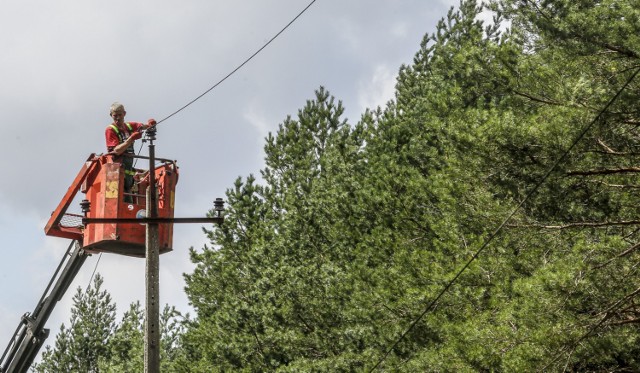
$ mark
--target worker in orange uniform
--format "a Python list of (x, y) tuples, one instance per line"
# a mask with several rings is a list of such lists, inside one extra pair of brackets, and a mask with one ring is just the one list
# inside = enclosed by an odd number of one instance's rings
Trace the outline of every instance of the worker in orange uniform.
[[(116, 102), (110, 106), (110, 115), (113, 121), (105, 130), (106, 145), (108, 152), (117, 156), (125, 155), (121, 161), (124, 167), (125, 172), (124, 193), (130, 193), (134, 182), (134, 177), (135, 171), (133, 167), (133, 155), (135, 155), (134, 142), (142, 137), (142, 131), (156, 124), (155, 119), (149, 119), (147, 124), (136, 122), (125, 122), (124, 120), (126, 113), (124, 106), (120, 103)], [(125, 195), (125, 202), (133, 203), (133, 198), (129, 195)]]

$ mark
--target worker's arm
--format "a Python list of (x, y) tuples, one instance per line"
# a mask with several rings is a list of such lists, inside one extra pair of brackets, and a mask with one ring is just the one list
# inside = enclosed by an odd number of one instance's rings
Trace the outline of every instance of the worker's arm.
[(126, 150), (128, 148), (135, 142), (135, 140), (140, 138), (141, 137), (141, 133), (137, 131), (133, 133), (124, 141), (124, 142), (114, 147), (112, 151), (111, 152), (117, 155), (119, 155), (123, 154)]
[(135, 122), (129, 122), (135, 126), (134, 132), (121, 144), (119, 142), (118, 136), (111, 126), (108, 126), (105, 132), (106, 143), (108, 152), (117, 155), (123, 154), (126, 150), (130, 146), (136, 141), (134, 140), (141, 138), (142, 136), (141, 132), (147, 129), (152, 126), (156, 125), (156, 121), (150, 118), (146, 124)]

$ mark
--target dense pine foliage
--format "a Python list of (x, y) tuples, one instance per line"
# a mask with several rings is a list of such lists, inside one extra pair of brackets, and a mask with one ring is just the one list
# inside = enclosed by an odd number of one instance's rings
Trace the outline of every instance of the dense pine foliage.
[[(121, 322), (116, 323), (116, 307), (107, 291), (102, 289), (103, 279), (98, 273), (91, 284), (86, 290), (78, 288), (73, 298), (72, 314), (69, 327), (61, 326), (56, 338), (54, 347), (47, 346), (42, 355), (41, 362), (35, 364), (32, 370), (39, 373), (52, 372), (104, 372), (119, 373), (144, 372), (144, 312), (139, 302), (131, 304), (128, 310), (123, 315)], [(172, 307), (165, 306), (160, 315), (161, 347), (161, 369), (168, 372), (175, 371), (174, 365), (182, 351), (178, 341), (184, 330), (184, 325), (189, 321)]]
[[(175, 372), (252, 371), (402, 371), (640, 371), (640, 351), (640, 232), (640, 183), (636, 182), (640, 167), (640, 79), (633, 79), (640, 68), (640, 4), (634, 0), (505, 0), (488, 5), (495, 15), (493, 23), (480, 22), (482, 7), (474, 1), (464, 1), (445, 16), (434, 31), (425, 36), (412, 63), (399, 69), (395, 98), (383, 108), (368, 110), (356, 124), (343, 120), (343, 105), (323, 87), (265, 140), (265, 166), (259, 177), (240, 177), (227, 192), (226, 223), (206, 232), (212, 245), (190, 252), (196, 270), (186, 275), (186, 291), (196, 313), (192, 320), (177, 321), (163, 333), (168, 337), (164, 368)], [(100, 358), (83, 354), (81, 367), (103, 371), (134, 371), (141, 365), (141, 314), (136, 304), (115, 329), (109, 307), (103, 328), (113, 333), (90, 339)], [(39, 371), (71, 363), (62, 351), (75, 343), (74, 320), (71, 329), (62, 328), (54, 348), (46, 351)]]

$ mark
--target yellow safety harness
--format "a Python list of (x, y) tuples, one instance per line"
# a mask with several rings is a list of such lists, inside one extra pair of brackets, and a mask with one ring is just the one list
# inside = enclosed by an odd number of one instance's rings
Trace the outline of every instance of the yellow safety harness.
[[(110, 123), (110, 127), (114, 130), (117, 135), (120, 142), (120, 144), (124, 143), (126, 139), (125, 137), (126, 135), (120, 131), (116, 125)], [(135, 154), (135, 150), (133, 144), (132, 144), (124, 151), (127, 153), (131, 154)], [(125, 174), (131, 175), (135, 175), (135, 171), (134, 170), (129, 168), (130, 167), (125, 167)], [(127, 127), (130, 133), (132, 133), (133, 129), (130, 123), (126, 122), (125, 124)]]

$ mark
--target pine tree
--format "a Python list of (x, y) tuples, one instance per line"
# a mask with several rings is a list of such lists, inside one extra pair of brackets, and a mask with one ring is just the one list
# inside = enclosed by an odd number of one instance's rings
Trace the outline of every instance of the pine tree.
[(71, 311), (70, 326), (67, 330), (63, 324), (58, 335), (53, 349), (48, 346), (43, 353), (42, 362), (34, 366), (34, 370), (38, 372), (98, 372), (98, 361), (101, 356), (108, 356), (108, 344), (115, 325), (115, 318), (116, 306), (112, 302), (111, 297), (107, 291), (102, 289), (103, 279), (98, 273), (94, 278), (93, 284), (83, 291), (79, 286), (73, 298), (73, 307)]
[[(213, 245), (191, 255), (197, 269), (187, 276), (187, 293), (198, 315), (186, 325), (184, 362), (193, 362), (186, 371), (238, 370), (325, 371), (370, 369), (381, 359), (383, 369), (397, 371), (434, 371), (638, 370), (637, 252), (638, 248), (637, 166), (638, 82), (632, 81), (607, 110), (600, 112), (637, 69), (639, 8), (630, 1), (504, 1), (490, 4), (496, 15), (494, 23), (485, 26), (478, 17), (483, 8), (475, 1), (464, 1), (444, 17), (433, 34), (426, 35), (412, 63), (400, 69), (395, 100), (382, 109), (367, 110), (358, 124), (352, 126), (341, 120), (342, 107), (322, 87), (294, 118), (288, 117), (266, 141), (262, 186), (252, 177), (240, 178), (229, 192), (226, 224), (207, 233)], [(473, 256), (490, 236), (494, 241), (477, 257)], [(508, 217), (512, 217), (495, 238), (491, 233)], [(597, 116), (599, 120), (580, 138), (583, 130)], [(510, 30), (501, 28), (502, 16), (511, 24)], [(572, 150), (551, 170), (563, 153)]]
[[(125, 312), (120, 323), (116, 326), (107, 346), (108, 353), (100, 357), (99, 362), (100, 371), (116, 373), (139, 372), (144, 371), (144, 312), (139, 301), (131, 304), (129, 310)], [(181, 314), (174, 308), (166, 304), (160, 315), (161, 349), (161, 370), (170, 372), (179, 371), (183, 368), (179, 365), (174, 365), (182, 353), (180, 341), (184, 328), (185, 321)]]
[(111, 372), (140, 372), (144, 370), (144, 314), (139, 301), (131, 304), (129, 309), (124, 314), (121, 321), (114, 330), (107, 346), (109, 353), (100, 358), (100, 371)]

